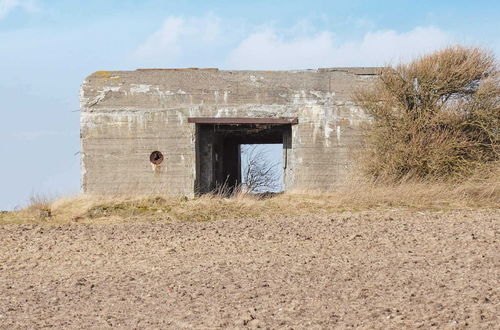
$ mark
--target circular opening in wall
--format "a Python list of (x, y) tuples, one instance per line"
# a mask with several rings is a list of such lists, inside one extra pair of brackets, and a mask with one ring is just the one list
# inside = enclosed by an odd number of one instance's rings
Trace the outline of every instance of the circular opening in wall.
[(159, 151), (155, 151), (151, 153), (150, 158), (150, 162), (155, 165), (157, 165), (161, 164), (164, 159), (163, 154)]

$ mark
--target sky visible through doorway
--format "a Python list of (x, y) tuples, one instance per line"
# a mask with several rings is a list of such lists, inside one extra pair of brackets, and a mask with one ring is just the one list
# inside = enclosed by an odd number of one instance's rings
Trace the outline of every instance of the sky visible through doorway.
[[(242, 145), (242, 150), (244, 146), (255, 146), (254, 155), (258, 153), (262, 155), (266, 165), (274, 167), (277, 174), (276, 179), (274, 182), (274, 187), (270, 189), (265, 187), (254, 191), (255, 193), (272, 192), (279, 192), (283, 191), (284, 187), (283, 182), (283, 144), (251, 144), (247, 145)], [(246, 173), (248, 161), (249, 153), (241, 152), (241, 169), (243, 184), (245, 184), (244, 179), (244, 173)]]

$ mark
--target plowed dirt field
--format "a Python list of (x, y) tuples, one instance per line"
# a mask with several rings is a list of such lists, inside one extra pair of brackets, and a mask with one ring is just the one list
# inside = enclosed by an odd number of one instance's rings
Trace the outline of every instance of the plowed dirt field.
[(132, 329), (155, 328), (253, 328), (316, 329), (357, 327), (366, 328), (496, 328), (500, 323), (500, 210), (424, 211), (387, 210), (307, 216), (246, 219), (209, 222), (139, 222), (115, 224), (39, 224), (0, 225), (0, 329), (32, 328), (103, 328), (114, 327)]

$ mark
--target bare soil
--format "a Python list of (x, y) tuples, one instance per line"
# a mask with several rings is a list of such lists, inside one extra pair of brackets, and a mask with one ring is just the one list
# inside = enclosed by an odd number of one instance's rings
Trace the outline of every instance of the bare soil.
[(132, 329), (153, 328), (321, 328), (466, 328), (496, 328), (500, 322), (500, 243), (500, 210), (438, 211), (417, 212), (394, 210), (307, 216), (245, 219), (208, 222), (141, 222), (114, 224), (21, 224), (0, 226), (0, 328), (102, 328), (115, 327)]

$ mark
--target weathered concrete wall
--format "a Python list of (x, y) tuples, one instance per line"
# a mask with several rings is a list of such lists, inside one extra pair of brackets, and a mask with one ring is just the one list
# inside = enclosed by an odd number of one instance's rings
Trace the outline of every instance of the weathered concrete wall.
[[(86, 78), (81, 88), (81, 120), (82, 188), (84, 192), (99, 193), (162, 193), (193, 196), (196, 173), (195, 158), (195, 125), (187, 122), (187, 117), (299, 117), (299, 124), (292, 127), (292, 148), (287, 157), (286, 179), (285, 186), (287, 190), (329, 190), (340, 186), (348, 180), (349, 169), (352, 164), (352, 153), (361, 141), (359, 125), (369, 119), (352, 101), (352, 91), (372, 83), (378, 70), (373, 68), (339, 68), (299, 71), (221, 71), (214, 69), (199, 69), (115, 71), (99, 71)], [(149, 161), (150, 152), (160, 150), (166, 158), (159, 168), (154, 168)]]

